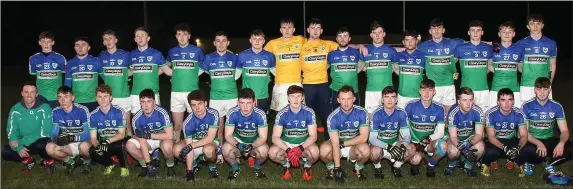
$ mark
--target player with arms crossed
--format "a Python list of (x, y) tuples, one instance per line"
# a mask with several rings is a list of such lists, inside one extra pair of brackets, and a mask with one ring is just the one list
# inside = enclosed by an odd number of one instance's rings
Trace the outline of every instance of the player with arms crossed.
[(67, 61), (69, 62), (66, 66), (65, 81), (65, 85), (71, 87), (74, 93), (78, 97), (73, 102), (86, 106), (89, 111), (93, 111), (98, 106), (94, 92), (98, 85), (98, 76), (102, 71), (102, 62), (97, 58), (89, 55), (90, 46), (87, 37), (79, 36), (74, 41), (74, 48), (77, 56)]
[(464, 43), (464, 41), (460, 39), (456, 39), (446, 38), (443, 36), (446, 31), (443, 21), (437, 18), (430, 21), (430, 27), (429, 32), (431, 35), (432, 39), (425, 41), (418, 45), (418, 49), (425, 54), (425, 67), (427, 77), (436, 82), (436, 94), (433, 100), (434, 100), (442, 104), (445, 109), (446, 114), (452, 105), (456, 103), (455, 89), (454, 82), (458, 77), (456, 66), (457, 59), (454, 56), (454, 51), (457, 46)]
[(89, 120), (90, 132), (90, 137), (91, 147), (89, 151), (90, 157), (95, 161), (105, 166), (104, 175), (110, 175), (115, 165), (111, 158), (112, 155), (118, 157), (121, 170), (120, 177), (125, 177), (129, 176), (129, 170), (127, 167), (127, 152), (125, 149), (125, 145), (127, 141), (126, 137), (125, 114), (124, 110), (121, 107), (110, 104), (113, 100), (111, 87), (107, 85), (103, 84), (96, 88), (96, 99), (99, 105), (95, 110), (91, 112)]
[[(496, 160), (503, 156), (509, 159), (505, 167), (512, 170), (515, 161), (520, 167), (524, 164), (524, 158), (520, 151), (524, 148), (527, 143), (528, 134), (525, 122), (525, 114), (518, 108), (513, 106), (515, 93), (508, 88), (504, 88), (497, 91), (498, 105), (489, 109), (486, 114), (486, 130), (488, 142), (486, 142), (485, 148), (485, 153), (482, 159), (481, 164), (482, 169), (480, 173), (484, 176), (490, 176), (490, 169), (497, 169)], [(522, 168), (519, 176), (521, 177), (525, 176)]]
[(412, 166), (411, 169), (411, 174), (414, 176), (420, 174), (419, 170), (419, 166), (422, 161), (424, 151), (430, 156), (427, 169), (426, 176), (431, 177), (435, 177), (435, 167), (438, 163), (438, 161), (446, 155), (447, 145), (446, 141), (443, 138), (445, 130), (443, 106), (439, 103), (432, 100), (435, 93), (435, 84), (433, 80), (425, 79), (420, 84), (419, 92), (420, 96), (420, 99), (414, 99), (407, 103), (405, 110), (408, 116), (408, 123), (410, 130), (412, 141), (416, 146), (416, 153), (409, 161)]
[[(528, 140), (532, 145), (528, 145), (523, 151), (523, 157), (534, 157), (528, 160), (524, 168), (525, 175), (533, 175), (533, 165), (543, 161), (546, 172), (544, 176), (546, 181), (555, 184), (572, 184), (571, 177), (565, 177), (562, 173), (557, 171), (557, 166), (567, 161), (572, 159), (573, 153), (572, 143), (569, 139), (570, 135), (562, 105), (554, 100), (548, 98), (551, 91), (551, 83), (549, 78), (545, 77), (541, 77), (535, 80), (535, 91), (536, 97), (531, 99), (523, 104), (523, 112), (526, 117), (526, 123), (528, 126)], [(554, 128), (557, 124), (560, 133), (559, 138), (554, 136)]]
[(240, 172), (239, 165), (237, 161), (238, 157), (249, 158), (249, 164), (253, 164), (253, 168), (254, 173), (257, 178), (264, 178), (266, 177), (260, 166), (267, 158), (269, 148), (266, 143), (268, 131), (266, 115), (263, 111), (255, 106), (255, 92), (248, 88), (244, 88), (239, 91), (238, 98), (238, 106), (231, 108), (227, 115), (227, 119), (225, 125), (225, 143), (222, 148), (225, 160), (231, 165), (231, 169), (228, 178), (230, 181), (234, 182), (237, 178)]
[(29, 74), (36, 76), (37, 91), (39, 95), (44, 96), (48, 101), (48, 103), (52, 109), (58, 107), (57, 90), (62, 84), (62, 80), (67, 62), (64, 56), (54, 51), (52, 47), (55, 43), (54, 35), (50, 31), (45, 31), (39, 34), (38, 42), (41, 47), (41, 52), (32, 55), (29, 60)]
[(400, 108), (404, 109), (407, 103), (411, 101), (420, 97), (419, 91), (420, 87), (417, 83), (421, 83), (424, 77), (425, 61), (423, 53), (415, 48), (418, 42), (417, 37), (417, 32), (411, 30), (407, 30), (404, 34), (403, 45), (404, 43), (405, 51), (399, 52), (395, 59), (398, 64), (393, 64), (393, 70), (399, 77), (398, 99), (397, 106)]
[(283, 168), (282, 178), (286, 180), (291, 179), (290, 166), (299, 167), (301, 157), (304, 168), (302, 179), (309, 181), (312, 179), (312, 172), (311, 167), (319, 158), (319, 149), (316, 144), (317, 136), (317, 130), (315, 114), (313, 110), (307, 106), (302, 104), (304, 100), (304, 91), (302, 87), (293, 84), (287, 91), (289, 98), (289, 104), (280, 111), (278, 113), (275, 120), (275, 125), (273, 128), (272, 140), (273, 144), (269, 150), (269, 156), (272, 161), (282, 164)]
[[(464, 164), (464, 170), (468, 176), (475, 177), (477, 176), (475, 169), (477, 163), (484, 153), (485, 147), (483, 139), (484, 139), (483, 111), (478, 106), (474, 104), (474, 93), (469, 87), (461, 87), (457, 95), (457, 103), (453, 105), (449, 112), (447, 117), (448, 127), (448, 131), (445, 137), (447, 141), (448, 147), (447, 157), (448, 161), (448, 166), (445, 170), (445, 176), (452, 176), (456, 167), (458, 161), (462, 161)], [(460, 160), (460, 155), (463, 154), (463, 160)]]
[(125, 131), (128, 136), (132, 136), (131, 121), (131, 103), (129, 100), (130, 93), (128, 85), (128, 77), (133, 74), (129, 69), (130, 63), (129, 52), (117, 48), (118, 39), (115, 32), (111, 30), (107, 30), (102, 33), (103, 43), (106, 47), (106, 50), (101, 52), (98, 56), (102, 63), (103, 82), (111, 88), (113, 99), (111, 103), (122, 108), (125, 113), (123, 118), (126, 122), (125, 127), (126, 125)]
[(415, 145), (410, 143), (411, 139), (410, 132), (407, 122), (407, 114), (403, 109), (396, 107), (397, 99), (397, 90), (392, 86), (387, 86), (382, 91), (382, 104), (374, 111), (370, 120), (370, 133), (369, 140), (371, 151), (371, 156), (370, 160), (374, 163), (374, 178), (384, 179), (383, 171), (381, 165), (382, 158), (389, 160), (392, 164), (392, 175), (396, 178), (402, 178), (401, 167), (404, 162), (408, 161), (415, 153)]
[(367, 118), (367, 111), (363, 108), (354, 104), (356, 99), (354, 95), (355, 93), (352, 87), (348, 85), (344, 85), (338, 90), (337, 101), (341, 105), (329, 115), (327, 122), (327, 126), (330, 139), (323, 142), (320, 146), (320, 159), (326, 164), (327, 170), (325, 178), (330, 179), (334, 178), (336, 182), (345, 182), (346, 178), (345, 174), (341, 167), (341, 158), (346, 158), (355, 164), (353, 172), (359, 180), (365, 180), (366, 176), (363, 169), (365, 164), (370, 158), (370, 148), (367, 142), (369, 134), (369, 128)]
[(167, 176), (175, 176), (173, 150), (172, 150), (174, 143), (174, 134), (171, 119), (167, 111), (156, 103), (155, 95), (152, 89), (144, 89), (139, 95), (141, 107), (132, 119), (134, 137), (127, 141), (126, 148), (130, 155), (139, 162), (142, 168), (139, 177), (156, 178), (156, 170), (158, 165), (152, 164), (150, 154), (160, 148), (166, 160), (167, 170)]
[[(542, 30), (544, 26), (544, 17), (540, 14), (530, 14), (527, 19), (527, 27), (530, 33), (530, 36), (520, 40), (516, 43), (524, 49), (521, 83), (520, 82), (521, 101), (524, 103), (535, 97), (534, 88), (534, 83), (537, 78), (542, 77), (549, 77), (552, 84), (553, 83), (556, 71), (557, 57), (557, 46), (555, 41), (543, 35)], [(550, 90), (549, 97), (552, 100), (552, 94)]]
[(454, 54), (455, 57), (458, 58), (462, 75), (462, 81), (460, 87), (468, 87), (474, 91), (474, 103), (483, 110), (488, 110), (489, 90), (487, 80), (487, 75), (489, 71), (488, 65), (492, 64), (493, 50), (492, 46), (480, 41), (483, 34), (483, 22), (478, 20), (472, 20), (469, 25), (468, 35), (470, 36), (470, 42), (462, 44), (456, 47)]
[(53, 142), (48, 143), (46, 146), (47, 153), (53, 158), (65, 162), (67, 166), (67, 172), (70, 176), (76, 167), (75, 162), (75, 158), (79, 155), (81, 155), (83, 162), (82, 174), (89, 174), (91, 171), (89, 151), (91, 145), (89, 141), (90, 137), (89, 126), (89, 112), (86, 106), (75, 103), (74, 102), (75, 97), (72, 89), (67, 86), (61, 86), (57, 92), (60, 106), (55, 108), (52, 112), (53, 124), (51, 136)]
[[(170, 102), (171, 110), (173, 117), (174, 127), (176, 142), (179, 142), (182, 128), (185, 110), (190, 113), (192, 109), (187, 99), (189, 93), (194, 90), (199, 89), (198, 81), (200, 76), (203, 72), (200, 68), (200, 64), (203, 59), (203, 52), (200, 48), (189, 43), (189, 40), (191, 36), (189, 26), (185, 24), (180, 24), (174, 27), (175, 36), (179, 45), (170, 49), (167, 56), (167, 62), (171, 63), (172, 68), (171, 79), (172, 89)], [(167, 76), (170, 73), (165, 72)]]
[[(250, 88), (255, 92), (256, 102), (256, 106), (266, 113), (269, 109), (269, 100), (268, 87), (270, 80), (270, 73), (275, 74), (275, 58), (273, 54), (263, 49), (263, 45), (265, 41), (265, 35), (262, 30), (255, 29), (251, 32), (249, 41), (251, 44), (251, 48), (244, 51), (238, 54), (237, 69), (242, 69), (242, 88)], [(241, 75), (238, 71), (237, 75)]]
[(208, 98), (201, 90), (195, 90), (189, 93), (187, 98), (192, 108), (192, 112), (188, 115), (183, 124), (183, 131), (184, 139), (177, 143), (173, 148), (173, 154), (177, 159), (185, 161), (186, 165), (186, 177), (188, 181), (195, 181), (195, 172), (193, 169), (194, 160), (196, 162), (201, 155), (209, 162), (209, 174), (211, 178), (218, 178), (218, 172), (215, 164), (217, 160), (217, 155), (218, 147), (220, 142), (216, 135), (219, 127), (219, 117), (218, 112), (214, 109), (207, 107)]
[(338, 29), (336, 38), (338, 45), (337, 49), (328, 53), (327, 62), (330, 68), (330, 76), (332, 80), (330, 87), (331, 91), (331, 105), (333, 110), (339, 108), (338, 96), (340, 88), (345, 85), (349, 85), (354, 89), (356, 89), (353, 102), (356, 106), (360, 104), (360, 96), (358, 90), (358, 73), (363, 70), (364, 64), (360, 60), (360, 54), (359, 50), (349, 46), (350, 39), (351, 41), (350, 33), (346, 27), (342, 27)]

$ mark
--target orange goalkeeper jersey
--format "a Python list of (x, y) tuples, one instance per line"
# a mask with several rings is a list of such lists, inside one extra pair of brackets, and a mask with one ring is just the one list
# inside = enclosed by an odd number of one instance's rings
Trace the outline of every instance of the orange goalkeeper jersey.
[(327, 63), (327, 59), (328, 53), (338, 48), (338, 44), (332, 41), (319, 39), (313, 41), (307, 40), (303, 46), (301, 54), (301, 62), (303, 74), (303, 84), (315, 84), (326, 83), (328, 82)]
[(269, 41), (265, 46), (264, 49), (274, 54), (276, 58), (276, 65), (275, 84), (294, 83), (301, 83), (301, 72), (300, 55), (302, 47), (306, 39), (302, 36), (292, 36), (289, 40), (285, 40), (283, 37)]

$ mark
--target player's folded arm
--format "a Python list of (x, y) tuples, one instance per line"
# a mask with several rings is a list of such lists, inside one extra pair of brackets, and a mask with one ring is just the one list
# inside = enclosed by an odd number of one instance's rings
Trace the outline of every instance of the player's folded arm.
[(126, 130), (125, 126), (121, 126), (118, 128), (118, 132), (117, 134), (113, 136), (108, 139), (109, 143), (111, 143), (122, 140), (125, 136)]
[[(193, 148), (197, 148), (202, 147), (208, 144), (213, 143), (214, 143), (214, 140), (217, 134), (217, 129), (215, 128), (209, 128), (208, 131), (208, 133), (206, 137), (197, 141), (198, 142), (192, 142), (193, 140), (192, 138), (190, 139), (192, 143)], [(186, 143), (188, 144), (190, 143), (187, 143), (188, 139), (186, 137)]]
[(276, 124), (275, 125), (273, 128), (272, 136), (271, 140), (273, 144), (284, 150), (288, 149), (288, 147), (285, 143), (281, 138), (283, 130), (283, 129), (282, 125)]
[(155, 134), (151, 134), (152, 139), (159, 140), (172, 140), (174, 136), (173, 135), (173, 128), (172, 124), (170, 124), (163, 126), (163, 128), (164, 132), (162, 133)]
[(264, 125), (259, 125), (258, 130), (258, 137), (252, 144), (253, 148), (256, 148), (265, 144), (266, 144), (268, 133), (268, 126), (267, 128), (265, 123)]
[(439, 121), (437, 124), (436, 128), (434, 129), (434, 133), (429, 136), (429, 138), (433, 141), (440, 139), (444, 136), (445, 125), (443, 121)]
[(370, 130), (369, 138), (369, 142), (371, 145), (379, 147), (383, 149), (386, 149), (387, 145), (389, 145), (382, 141), (377, 138), (378, 136), (378, 130)]
[(309, 135), (309, 136), (301, 145), (305, 148), (306, 148), (315, 143), (316, 143), (317, 139), (317, 126), (316, 124), (312, 124), (307, 127), (307, 131)]

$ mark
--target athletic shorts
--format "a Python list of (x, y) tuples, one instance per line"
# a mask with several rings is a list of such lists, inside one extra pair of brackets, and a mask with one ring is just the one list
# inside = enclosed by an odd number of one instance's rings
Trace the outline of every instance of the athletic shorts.
[[(534, 87), (520, 86), (521, 100), (522, 104), (521, 102), (522, 106), (523, 104), (524, 103), (532, 98), (536, 97), (534, 91)], [(552, 94), (552, 90), (549, 94), (549, 99), (553, 99)], [(519, 108), (521, 108), (520, 106)]]
[[(141, 106), (140, 102), (139, 95), (132, 95), (128, 98), (130, 98), (131, 104), (131, 113), (135, 114), (136, 113), (141, 109)], [(160, 105), (160, 98), (158, 94), (155, 94), (156, 104), (159, 105)]]
[(273, 88), (272, 94), (271, 109), (276, 111), (280, 111), (283, 108), (288, 105), (288, 98), (287, 91), (290, 86), (295, 85), (303, 87), (301, 83), (286, 83), (284, 84), (275, 84)]
[[(194, 148), (193, 150), (194, 160), (198, 159), (201, 155), (204, 155), (203, 148), (204, 147), (200, 147), (198, 148)], [(221, 149), (219, 147), (219, 142), (214, 141), (216, 142), (215, 143), (217, 147), (217, 154)], [(193, 141), (196, 142), (198, 141)]]
[(238, 99), (234, 98), (236, 99), (222, 100), (210, 100), (209, 104), (209, 108), (210, 107), (218, 111), (219, 115), (219, 117), (223, 117), (226, 116), (226, 115), (230, 109), (236, 106), (237, 106), (237, 101)]
[(340, 152), (341, 158), (346, 158), (350, 160), (349, 154), (350, 156), (350, 151), (351, 147), (345, 147), (341, 149), (340, 148)]
[(456, 93), (454, 84), (449, 86), (445, 86), (435, 87), (436, 94), (434, 95), (433, 100), (441, 103), (442, 104), (447, 106), (451, 106), (455, 104), (456, 102)]
[(190, 92), (171, 92), (171, 96), (170, 103), (171, 109), (169, 109), (173, 112), (184, 112), (185, 110), (189, 113), (193, 112), (192, 111), (191, 107), (187, 99), (187, 97)]
[(405, 109), (406, 104), (410, 101), (415, 99), (419, 99), (420, 98), (415, 98), (405, 97), (398, 95), (398, 99), (397, 106), (403, 109)]
[(488, 90), (484, 90), (482, 91), (473, 91), (474, 93), (474, 104), (480, 107), (482, 111), (483, 112), (484, 112), (488, 109), (489, 105), (489, 95), (490, 91)]
[[(147, 139), (146, 140), (147, 142), (150, 148), (149, 147), (149, 152), (150, 154), (154, 152), (153, 151), (160, 148), (160, 146), (161, 140)], [(140, 145), (139, 141), (134, 138), (131, 138), (127, 141), (134, 143), (139, 150), (141, 147), (141, 143)]]
[(115, 105), (121, 108), (126, 112), (130, 112), (131, 108), (131, 104), (130, 97), (127, 97), (123, 98), (113, 98), (112, 102), (110, 103), (113, 105)]
[(71, 149), (72, 153), (72, 158), (74, 158), (80, 154), (79, 146), (81, 142), (73, 142), (66, 145), (67, 146)]
[(368, 113), (372, 114), (381, 104), (382, 106), (382, 92), (380, 91), (366, 91), (365, 96), (365, 107), (368, 112)]
[[(498, 99), (497, 98), (498, 91), (490, 91), (489, 96), (489, 104), (488, 108), (492, 108), (498, 105), (497, 102)], [(514, 92), (514, 106), (520, 109), (522, 108), (522, 105), (521, 96), (520, 92)], [(486, 111), (481, 110), (485, 113)]]

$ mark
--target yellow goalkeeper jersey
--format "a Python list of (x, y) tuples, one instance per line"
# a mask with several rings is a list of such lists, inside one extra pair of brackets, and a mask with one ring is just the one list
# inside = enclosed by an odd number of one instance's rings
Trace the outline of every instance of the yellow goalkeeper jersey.
[(315, 84), (326, 83), (328, 82), (327, 63), (327, 59), (328, 53), (338, 48), (338, 44), (332, 41), (319, 39), (315, 41), (307, 40), (303, 46), (301, 54), (301, 62), (303, 74), (303, 84)]
[(289, 40), (285, 40), (283, 37), (269, 41), (265, 46), (264, 49), (274, 54), (276, 58), (276, 65), (275, 84), (294, 83), (301, 83), (301, 69), (300, 56), (301, 50), (306, 39), (303, 36), (299, 35), (297, 36), (292, 36)]

